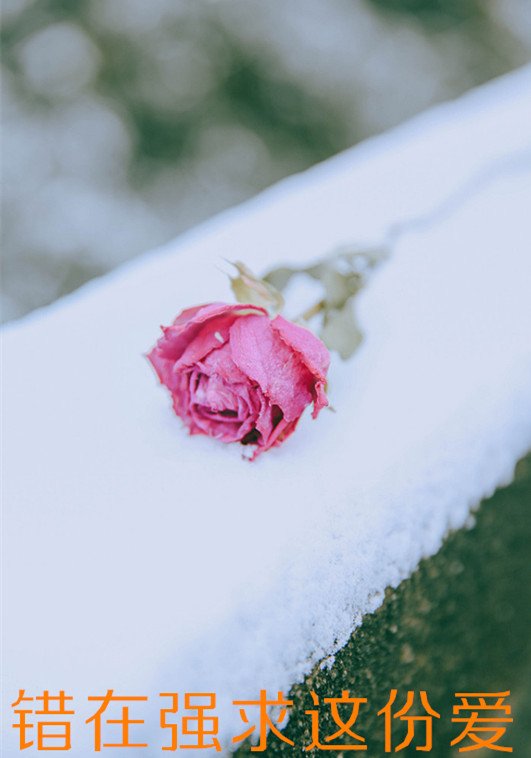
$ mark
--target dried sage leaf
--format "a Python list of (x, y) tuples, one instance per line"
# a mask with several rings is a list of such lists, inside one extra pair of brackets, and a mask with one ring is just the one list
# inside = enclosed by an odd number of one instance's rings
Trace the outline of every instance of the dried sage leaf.
[(362, 341), (362, 334), (355, 319), (354, 306), (352, 300), (348, 300), (340, 309), (331, 309), (326, 312), (320, 332), (320, 337), (329, 349), (338, 352), (342, 359), (347, 359), (353, 354)]
[(238, 276), (230, 278), (231, 288), (237, 301), (246, 304), (251, 304), (263, 307), (272, 315), (279, 313), (284, 305), (284, 299), (281, 293), (273, 285), (266, 281), (255, 276), (251, 270), (242, 263), (237, 261), (232, 264), (238, 272)]

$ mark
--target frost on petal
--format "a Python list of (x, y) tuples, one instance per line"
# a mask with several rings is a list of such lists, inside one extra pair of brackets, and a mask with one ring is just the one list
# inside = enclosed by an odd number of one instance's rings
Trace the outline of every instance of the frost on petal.
[(312, 388), (314, 381), (310, 372), (294, 351), (284, 342), (276, 331), (271, 328), (271, 320), (252, 315), (237, 319), (230, 329), (230, 347), (234, 362), (250, 379), (256, 382), (272, 404), (280, 407), (287, 422), (298, 418), (313, 399)]
[(281, 336), (283, 340), (297, 352), (305, 364), (315, 377), (324, 382), (329, 368), (330, 360), (330, 354), (323, 342), (308, 329), (298, 325), (285, 319), (281, 316), (277, 316), (272, 322), (272, 326)]
[(315, 419), (322, 408), (328, 406), (328, 401), (325, 390), (326, 378), (330, 362), (330, 354), (324, 343), (309, 330), (303, 327), (286, 320), (281, 316), (277, 316), (271, 323), (273, 328), (281, 337), (297, 354), (307, 367), (314, 377), (315, 381), (313, 392), (314, 408), (311, 416)]

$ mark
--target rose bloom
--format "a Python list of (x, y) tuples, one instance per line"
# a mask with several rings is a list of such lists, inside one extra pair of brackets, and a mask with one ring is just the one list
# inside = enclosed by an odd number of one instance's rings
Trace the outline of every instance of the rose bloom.
[(278, 316), (271, 319), (265, 309), (252, 305), (214, 303), (183, 310), (170, 327), (162, 327), (163, 335), (148, 356), (160, 380), (170, 391), (175, 412), (185, 423), (191, 434), (204, 434), (223, 441), (257, 445), (253, 457), (281, 443), (294, 431), (305, 408), (313, 403), (313, 418), (328, 404), (325, 392), (325, 382), (330, 360), (328, 350), (318, 338), (307, 329)]

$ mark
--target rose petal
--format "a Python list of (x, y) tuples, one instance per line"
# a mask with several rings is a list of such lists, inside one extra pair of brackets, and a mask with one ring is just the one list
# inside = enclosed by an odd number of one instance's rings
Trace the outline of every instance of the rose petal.
[(202, 374), (196, 369), (189, 387), (188, 402), (189, 404), (184, 413), (189, 416), (194, 428), (204, 433), (227, 442), (241, 441), (254, 427), (259, 405), (252, 402), (247, 384), (227, 384), (219, 374), (208, 375)]
[[(184, 312), (178, 317), (172, 326), (163, 328), (164, 336), (159, 341), (158, 345), (163, 352), (164, 357), (176, 361), (180, 359), (185, 349), (196, 337), (201, 330), (203, 325), (207, 322), (224, 324), (227, 316), (232, 320), (237, 319), (240, 312), (250, 310), (256, 314), (267, 315), (266, 311), (258, 306), (248, 305), (217, 303), (213, 303), (198, 309), (189, 309), (193, 314), (187, 321), (183, 321)], [(213, 335), (217, 329), (213, 329)]]
[(298, 356), (272, 328), (270, 319), (251, 315), (237, 319), (230, 329), (230, 346), (232, 357), (236, 365), (251, 379), (257, 382), (271, 403), (280, 407), (287, 422), (299, 417), (305, 408), (313, 399), (311, 390), (313, 383), (312, 376)]
[(291, 348), (297, 352), (301, 359), (315, 377), (325, 382), (330, 363), (330, 354), (323, 342), (308, 329), (287, 320), (280, 315), (271, 321), (272, 328), (278, 332), (282, 338)]
[[(267, 315), (265, 310), (256, 306), (248, 305), (217, 303), (213, 303), (188, 309), (181, 312), (170, 327), (163, 327), (163, 335), (147, 356), (158, 375), (161, 382), (173, 391), (175, 384), (175, 380), (172, 376), (175, 364), (181, 358), (188, 347), (196, 354), (204, 350), (202, 357), (216, 345), (210, 346), (214, 339), (217, 345), (221, 344), (215, 336), (217, 331), (226, 332), (232, 321), (238, 318), (239, 314), (250, 309), (252, 312)], [(205, 338), (197, 350), (193, 347), (195, 338), (207, 322), (212, 322), (212, 329), (209, 343)], [(194, 360), (186, 360), (187, 365), (193, 366)], [(215, 326), (215, 320), (220, 320), (219, 329)]]
[(162, 353), (159, 347), (155, 346), (147, 356), (148, 359), (158, 375), (160, 382), (166, 386), (172, 393), (177, 391), (178, 386), (177, 376), (173, 371), (174, 362), (163, 357)]
[(209, 377), (202, 375), (196, 387), (191, 392), (191, 402), (205, 407), (212, 411), (232, 411), (236, 412), (238, 407), (238, 402), (231, 388), (227, 386), (220, 376)]
[(231, 314), (223, 314), (205, 323), (192, 340), (186, 347), (178, 361), (175, 362), (174, 369), (176, 371), (188, 366), (192, 366), (203, 359), (212, 351), (221, 347), (228, 341), (230, 329), (235, 317)]
[(330, 360), (330, 354), (324, 343), (309, 330), (285, 319), (281, 316), (277, 316), (272, 322), (272, 328), (276, 330), (287, 344), (294, 349), (316, 379), (313, 395), (314, 403), (312, 417), (316, 418), (321, 409), (329, 405), (325, 390), (326, 376), (329, 368)]
[(234, 362), (231, 349), (229, 344), (225, 344), (217, 349), (212, 351), (201, 361), (196, 365), (206, 374), (211, 375), (218, 374), (228, 383), (235, 383), (248, 384), (248, 378), (238, 367)]
[(325, 385), (321, 382), (316, 382), (314, 389), (314, 404), (312, 414), (312, 418), (315, 419), (323, 408), (328, 406), (329, 402), (325, 390)]
[(296, 429), (299, 419), (288, 422), (286, 419), (282, 419), (277, 425), (267, 439), (260, 441), (251, 459), (251, 460), (255, 460), (259, 454), (283, 443)]

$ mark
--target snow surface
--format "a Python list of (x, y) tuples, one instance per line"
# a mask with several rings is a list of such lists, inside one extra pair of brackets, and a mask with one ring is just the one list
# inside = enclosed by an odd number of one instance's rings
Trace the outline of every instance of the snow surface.
[[(436, 553), (449, 529), (462, 527), (479, 501), (511, 478), (516, 462), (531, 446), (531, 69), (526, 69), (430, 112), (280, 185), (66, 298), (4, 329), (4, 714), (21, 687), (34, 695), (62, 688), (78, 697), (72, 756), (91, 754), (92, 727), (82, 723), (96, 708), (85, 699), (113, 687), (119, 695), (149, 695), (151, 703), (137, 711), (155, 755), (165, 735), (157, 729), (158, 692), (210, 691), (218, 693), (221, 732), (226, 736), (244, 731), (232, 698), (256, 697), (260, 689), (285, 690), (344, 644), (365, 613), (379, 607), (385, 588), (409, 577), (422, 557)], [(186, 305), (230, 298), (222, 258), (240, 259), (259, 272), (275, 264), (307, 262), (343, 244), (383, 240), (392, 230), (396, 238), (390, 261), (379, 269), (357, 304), (366, 340), (350, 362), (333, 361), (329, 391), (336, 413), (323, 412), (315, 422), (306, 416), (299, 431), (283, 446), (251, 464), (241, 458), (241, 448), (186, 435), (143, 355), (157, 339), (159, 324), (167, 323)], [(15, 730), (6, 728), (5, 755), (15, 755)]]

